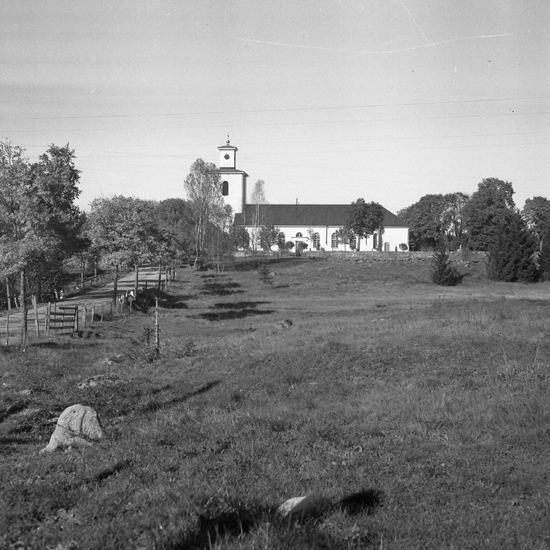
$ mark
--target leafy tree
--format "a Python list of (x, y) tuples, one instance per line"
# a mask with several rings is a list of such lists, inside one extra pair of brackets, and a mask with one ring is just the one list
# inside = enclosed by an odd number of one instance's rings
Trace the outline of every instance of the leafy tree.
[(433, 283), (443, 286), (455, 286), (462, 282), (463, 276), (451, 265), (450, 258), (445, 239), (441, 238), (437, 245), (432, 257), (431, 272), (431, 278)]
[(452, 210), (446, 196), (439, 194), (430, 194), (424, 196), (416, 203), (400, 211), (398, 215), (409, 223), (410, 241), (410, 247), (415, 250), (432, 249), (436, 248), (445, 234), (447, 227), (453, 223), (453, 217)]
[[(101, 260), (103, 264), (113, 266), (115, 271), (115, 282), (119, 267), (124, 266), (128, 267), (133, 266), (136, 272), (137, 282), (139, 265), (142, 263), (159, 259), (165, 251), (165, 241), (159, 231), (155, 214), (156, 202), (118, 195), (111, 198), (99, 198), (92, 201), (89, 219), (88, 236), (92, 242), (92, 246), (101, 253)], [(117, 288), (115, 284), (114, 299), (116, 299)]]
[(233, 234), (234, 238), (235, 246), (238, 250), (247, 250), (250, 245), (250, 235), (243, 225), (233, 225)]
[(264, 250), (269, 250), (272, 245), (278, 243), (279, 237), (280, 229), (272, 225), (266, 225), (261, 227), (259, 238), (260, 247)]
[(543, 271), (545, 279), (550, 279), (550, 201), (544, 197), (537, 196), (526, 200), (523, 211), (523, 216), (526, 221), (528, 226), (535, 234), (539, 248), (539, 261), (542, 272)]
[(158, 230), (162, 236), (165, 244), (165, 249), (169, 259), (180, 260), (187, 256), (192, 248), (193, 222), (191, 206), (185, 200), (178, 198), (172, 198), (161, 201), (155, 205), (154, 214)]
[(505, 225), (514, 216), (515, 206), (513, 198), (514, 191), (511, 183), (494, 178), (488, 178), (478, 184), (478, 189), (464, 207), (463, 211), (466, 230), (468, 234), (468, 243), (471, 248), (487, 251), (491, 248), (497, 237), (499, 228)]
[(26, 345), (27, 302), (26, 293), (28, 273), (44, 264), (59, 262), (76, 250), (81, 217), (75, 201), (80, 192), (78, 188), (79, 172), (74, 165), (74, 153), (68, 146), (62, 147), (51, 145), (36, 163), (31, 164), (23, 156), (23, 149), (6, 142), (0, 144), (0, 277), (6, 278), (18, 272), (20, 283), (20, 302), (22, 314), (21, 333), (22, 347)]
[(507, 282), (537, 282), (541, 277), (541, 271), (536, 259), (538, 248), (534, 237), (528, 230), (525, 222), (518, 211), (514, 211), (511, 215), (506, 216), (496, 228), (494, 239), (489, 250), (489, 258), (487, 268), (487, 274), (490, 279)]
[[(379, 204), (375, 202), (366, 203), (362, 197), (351, 203), (347, 213), (346, 229), (358, 237), (358, 250), (361, 238), (366, 238), (382, 227), (385, 213), (383, 207)], [(379, 246), (381, 248), (381, 241)]]
[(544, 197), (538, 196), (526, 200), (523, 211), (523, 216), (529, 227), (535, 234), (539, 243), (542, 245), (543, 241), (546, 239), (550, 240), (550, 201)]
[(265, 182), (262, 180), (257, 180), (251, 194), (250, 204), (254, 205), (252, 216), (252, 220), (247, 220), (247, 225), (251, 226), (250, 233), (250, 247), (253, 254), (257, 253), (259, 249), (265, 249), (265, 240), (266, 228), (269, 224), (268, 221), (267, 210), (264, 205), (268, 204), (265, 195)]
[(465, 242), (466, 238), (464, 223), (464, 209), (470, 198), (467, 194), (459, 192), (447, 194), (443, 196), (444, 208), (442, 215), (442, 225), (451, 249), (455, 250), (461, 248)]
[(184, 183), (184, 187), (188, 197), (194, 223), (193, 244), (195, 252), (195, 268), (202, 263), (205, 247), (207, 230), (209, 225), (215, 222), (224, 206), (219, 172), (214, 164), (205, 162), (201, 159), (197, 159), (192, 165)]

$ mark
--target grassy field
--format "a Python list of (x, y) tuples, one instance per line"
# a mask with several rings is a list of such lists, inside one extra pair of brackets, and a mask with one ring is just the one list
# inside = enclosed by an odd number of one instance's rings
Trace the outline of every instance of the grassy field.
[[(161, 355), (156, 361), (145, 343), (152, 320), (151, 311), (96, 325), (80, 338), (36, 342), (25, 351), (2, 347), (0, 358), (0, 548), (79, 549), (404, 549), (546, 549), (550, 548), (550, 282), (527, 286), (487, 282), (480, 262), (473, 265), (460, 287), (437, 287), (429, 282), (429, 262), (355, 264), (316, 260), (285, 260), (268, 265), (274, 276), (265, 284), (256, 270), (244, 267), (219, 274), (182, 269), (175, 284), (161, 298)], [(52, 422), (65, 408), (78, 402), (97, 409), (108, 437), (93, 449), (39, 455), (54, 429)], [(337, 501), (362, 491), (366, 497), (355, 507), (338, 506), (320, 517), (298, 522), (279, 519), (273, 510), (289, 498), (314, 492)], [(118, 383), (79, 390), (78, 382), (98, 374), (115, 374)], [(123, 361), (110, 364), (103, 359), (123, 353)]]

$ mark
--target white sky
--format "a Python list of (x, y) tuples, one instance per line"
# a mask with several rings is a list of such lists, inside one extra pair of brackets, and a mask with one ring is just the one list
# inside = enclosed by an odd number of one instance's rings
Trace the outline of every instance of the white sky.
[(347, 203), (360, 197), (379, 202), (395, 213), (429, 193), (474, 192), (482, 178), (495, 177), (513, 182), (518, 207), (533, 195), (549, 196), (550, 48), (550, 2), (546, 0), (331, 0), (127, 0), (5, 0), (0, 5), (0, 137), (23, 147), (32, 161), (51, 144), (70, 144), (77, 154), (76, 166), (82, 171), (80, 204), (84, 209), (94, 197), (120, 194), (158, 200), (184, 196), (183, 181), (195, 158), (218, 163), (217, 146), (225, 143), (227, 133), (238, 150), (238, 167), (250, 173), (250, 188), (257, 179), (265, 179), (267, 199), (272, 203)]

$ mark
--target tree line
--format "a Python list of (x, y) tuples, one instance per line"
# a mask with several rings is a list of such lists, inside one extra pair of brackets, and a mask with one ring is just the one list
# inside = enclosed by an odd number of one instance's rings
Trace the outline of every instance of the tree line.
[(506, 281), (538, 281), (545, 275), (550, 278), (550, 202), (547, 198), (538, 196), (527, 200), (522, 211), (517, 208), (513, 199), (514, 192), (512, 183), (489, 177), (478, 184), (478, 189), (470, 196), (464, 193), (436, 194), (425, 195), (419, 201), (400, 211), (397, 215), (409, 223), (411, 250), (434, 250), (440, 253), (441, 249), (470, 251), (484, 251), (488, 253), (488, 275), (490, 279)]
[(52, 299), (63, 283), (64, 271), (68, 265), (78, 266), (84, 271), (97, 268), (114, 272), (115, 278), (119, 270), (136, 269), (144, 263), (169, 264), (192, 257), (200, 264), (208, 253), (214, 262), (221, 262), (235, 240), (231, 228), (232, 212), (223, 202), (219, 175), (215, 166), (199, 159), (193, 164), (184, 184), (189, 200), (176, 198), (159, 201), (147, 200), (119, 195), (107, 198), (97, 198), (91, 202), (89, 213), (78, 208), (80, 171), (75, 166), (75, 153), (68, 145), (61, 147), (52, 144), (34, 163), (27, 159), (22, 148), (7, 142), (0, 142), (0, 308), (21, 307), (23, 332), (26, 325), (27, 309), (32, 294), (40, 301)]

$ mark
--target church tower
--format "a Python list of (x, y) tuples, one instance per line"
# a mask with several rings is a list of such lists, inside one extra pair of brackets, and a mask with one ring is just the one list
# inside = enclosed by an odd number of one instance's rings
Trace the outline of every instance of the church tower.
[(234, 214), (242, 214), (244, 211), (244, 206), (246, 202), (246, 182), (248, 175), (246, 172), (237, 169), (236, 160), (236, 156), (238, 149), (230, 144), (229, 137), (224, 145), (218, 147), (220, 154), (219, 170), (222, 183), (222, 194), (226, 204), (231, 206)]

